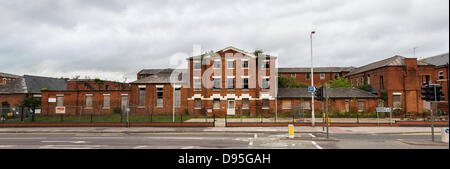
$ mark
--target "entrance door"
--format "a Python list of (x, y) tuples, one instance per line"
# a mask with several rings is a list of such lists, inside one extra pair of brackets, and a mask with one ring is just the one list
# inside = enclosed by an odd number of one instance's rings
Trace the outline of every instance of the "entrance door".
[(227, 115), (235, 115), (235, 100), (228, 100), (227, 113)]

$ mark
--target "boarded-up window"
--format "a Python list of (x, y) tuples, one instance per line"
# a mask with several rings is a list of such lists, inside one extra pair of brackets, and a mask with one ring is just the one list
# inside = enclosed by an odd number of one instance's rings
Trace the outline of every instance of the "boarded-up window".
[(92, 108), (92, 94), (86, 94), (86, 108)]
[(57, 101), (57, 106), (64, 106), (64, 96), (62, 95), (60, 96), (58, 96), (56, 97)]
[(194, 90), (201, 90), (201, 79), (194, 79), (194, 85), (193, 83), (194, 87)]
[(304, 102), (301, 102), (301, 107), (304, 109), (309, 109), (307, 110), (311, 109), (310, 102), (306, 101), (302, 101)]
[(139, 106), (145, 106), (145, 102), (146, 88), (139, 88)]
[(401, 99), (401, 95), (393, 95), (393, 105), (395, 109), (401, 109), (402, 107)]
[(218, 99), (214, 99), (213, 102), (213, 108), (216, 109), (220, 109), (220, 100)]
[(262, 108), (265, 109), (269, 109), (269, 100), (267, 99), (263, 99), (262, 102)]
[(194, 102), (194, 108), (197, 109), (201, 109), (201, 100), (199, 99), (195, 99)]
[(292, 108), (291, 103), (292, 103), (291, 100), (282, 100), (282, 108), (285, 109), (291, 109)]
[(175, 95), (174, 93), (175, 97), (174, 100), (175, 98), (175, 105), (174, 106), (178, 108), (179, 107), (181, 106), (181, 100), (180, 96), (181, 98), (180, 93), (181, 89), (179, 88), (175, 88)]
[(365, 101), (358, 101), (358, 111), (361, 112), (365, 111)]
[(109, 108), (110, 106), (110, 95), (108, 94), (104, 94), (103, 105), (104, 108)]
[(249, 109), (249, 99), (243, 98), (242, 101), (242, 109)]
[(234, 78), (227, 78), (227, 88), (230, 89), (234, 89)]
[(345, 100), (345, 112), (349, 112), (349, 100)]

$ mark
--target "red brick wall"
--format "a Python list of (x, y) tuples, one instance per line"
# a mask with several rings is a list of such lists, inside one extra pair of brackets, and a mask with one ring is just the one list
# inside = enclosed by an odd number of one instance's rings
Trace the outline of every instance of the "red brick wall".
[[(346, 112), (345, 111), (345, 104), (346, 100), (348, 100), (349, 106), (349, 111), (355, 110), (356, 112), (358, 109), (358, 102), (360, 101), (364, 101), (365, 103), (365, 113), (371, 113), (376, 111), (376, 107), (378, 106), (378, 99), (374, 98), (355, 98), (355, 100), (352, 99), (354, 98), (340, 98), (338, 99), (329, 99), (328, 102), (329, 106), (328, 109), (330, 113)], [(281, 113), (288, 113), (295, 112), (300, 110), (300, 105), (302, 102), (306, 102), (311, 103), (311, 98), (305, 98), (301, 99), (297, 98), (298, 99), (278, 99), (277, 104), (278, 102), (278, 112)], [(315, 100), (315, 113), (321, 113), (322, 109), (322, 102)], [(283, 100), (287, 100), (292, 102), (291, 103), (292, 108), (290, 109), (284, 109), (282, 104)], [(312, 109), (304, 109), (305, 114), (306, 113), (310, 113)]]
[[(314, 72), (314, 86), (320, 86), (326, 83), (330, 84), (330, 81), (334, 80), (334, 73), (326, 72)], [(310, 86), (311, 84), (311, 79), (307, 79), (306, 76), (309, 73), (280, 73), (281, 76), (288, 77), (294, 77), (291, 75), (295, 74), (295, 80), (298, 82), (304, 83)], [(341, 77), (345, 76), (346, 73), (344, 72), (339, 72), (339, 77)], [(324, 79), (320, 79), (320, 74), (323, 73), (325, 74), (325, 78)]]
[[(11, 109), (21, 102), (26, 98), (28, 97), (27, 94), (0, 94), (0, 109), (3, 108), (2, 105), (3, 102), (7, 102), (10, 106)], [(1, 109), (0, 111), (1, 113)]]
[[(125, 90), (130, 89), (129, 85), (127, 84), (122, 83), (118, 82), (102, 81), (104, 82), (100, 85), (94, 80), (70, 80), (68, 81), (67, 82), (67, 90), (106, 90), (107, 85), (108, 86), (108, 90)], [(93, 88), (94, 89), (90, 89), (87, 85)]]
[[(85, 90), (81, 91), (43, 91), (42, 93), (41, 108), (42, 106), (41, 115), (51, 115), (55, 114), (55, 108), (57, 103), (48, 103), (49, 98), (56, 98), (56, 95), (63, 94), (64, 96), (64, 105), (66, 108), (66, 115), (79, 115), (80, 113), (84, 115), (97, 114), (112, 114), (115, 107), (120, 108), (121, 106), (121, 94), (126, 94), (130, 95), (131, 91), (126, 90), (108, 91), (88, 91)], [(110, 108), (103, 108), (104, 94), (110, 94)], [(86, 108), (86, 94), (92, 94), (92, 108)]]

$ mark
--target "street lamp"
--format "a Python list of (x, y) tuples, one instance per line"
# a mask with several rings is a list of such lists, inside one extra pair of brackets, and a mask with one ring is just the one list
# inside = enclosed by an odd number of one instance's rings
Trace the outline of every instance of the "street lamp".
[[(313, 54), (312, 39), (312, 35), (315, 34), (315, 31), (312, 31), (310, 35), (311, 45), (311, 86), (314, 87), (314, 83), (313, 66)], [(315, 126), (315, 122), (314, 105), (314, 92), (312, 92), (311, 95), (311, 101), (312, 117), (312, 125), (313, 127)]]

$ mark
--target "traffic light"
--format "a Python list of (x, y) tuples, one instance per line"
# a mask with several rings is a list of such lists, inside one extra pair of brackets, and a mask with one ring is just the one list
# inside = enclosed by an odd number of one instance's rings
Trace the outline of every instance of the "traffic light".
[(442, 92), (442, 86), (438, 85), (436, 87), (436, 96), (437, 100), (435, 101), (444, 101), (445, 100), (444, 95)]
[(323, 87), (318, 87), (320, 88), (317, 88), (315, 92), (315, 96), (318, 101), (323, 101), (323, 97), (324, 99), (323, 94)]
[(432, 93), (432, 87), (426, 83), (425, 82), (421, 88), (422, 92), (421, 91), (422, 96), (422, 100), (429, 101), (433, 101), (431, 97)]

